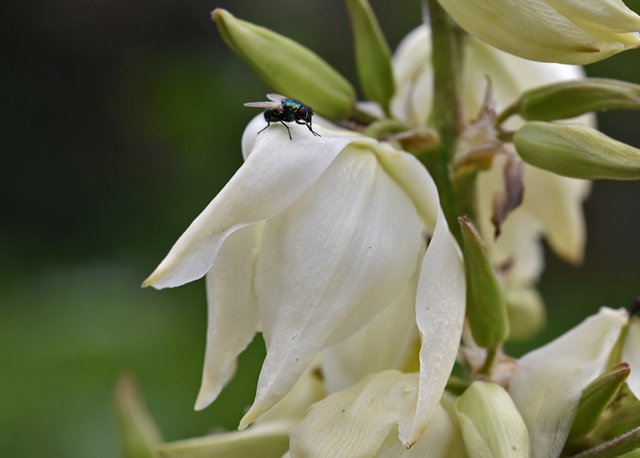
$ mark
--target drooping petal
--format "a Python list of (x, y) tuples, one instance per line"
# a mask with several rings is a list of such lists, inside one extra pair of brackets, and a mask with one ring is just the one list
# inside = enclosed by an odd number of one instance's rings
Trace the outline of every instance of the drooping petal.
[(196, 410), (203, 409), (216, 399), (222, 389), (232, 377), (236, 368), (236, 358), (251, 341), (257, 330), (259, 317), (253, 288), (254, 264), (254, 252), (263, 225), (257, 224), (237, 230), (226, 239), (212, 268), (206, 276), (208, 309), (207, 342), (201, 388), (196, 403)]
[(631, 370), (629, 377), (627, 380), (627, 385), (635, 397), (640, 400), (640, 319), (635, 317), (631, 318), (621, 357), (623, 362), (629, 363)]
[(529, 458), (529, 436), (524, 422), (513, 401), (502, 387), (494, 383), (475, 381), (456, 402), (456, 411), (467, 450), (471, 458)]
[(313, 405), (304, 420), (291, 431), (290, 452), (293, 458), (366, 458), (375, 457), (377, 452), (390, 434), (397, 437), (397, 428), (402, 429), (402, 419), (410, 416), (416, 402), (417, 390), (415, 374), (402, 374), (396, 371), (384, 371), (368, 378), (346, 390), (333, 394)]
[(420, 166), (416, 158), (409, 155), (399, 155), (390, 149), (386, 150), (380, 149), (378, 155), (382, 164), (411, 197), (420, 214), (433, 232), (431, 240), (421, 266), (416, 299), (416, 319), (422, 338), (420, 357), (419, 393), (417, 407), (411, 429), (400, 438), (407, 446), (415, 443), (427, 426), (435, 407), (440, 400), (454, 364), (459, 345), (463, 327), (466, 290), (464, 275), (464, 267), (459, 248), (449, 229), (443, 213), (440, 208), (437, 190), (432, 179), (424, 168)]
[(407, 359), (418, 340), (417, 328), (415, 322), (415, 300), (417, 277), (413, 277), (395, 300), (374, 318), (371, 322), (351, 337), (322, 351), (322, 369), (327, 390), (331, 393), (345, 389), (369, 375), (387, 369), (394, 369), (401, 370), (407, 365)]
[(143, 285), (158, 288), (178, 286), (201, 277), (211, 268), (223, 242), (232, 233), (240, 228), (269, 218), (285, 210), (311, 187), (336, 157), (354, 137), (325, 135), (320, 128), (321, 137), (301, 135), (292, 142), (283, 130), (275, 127), (257, 137), (252, 154), (222, 190), (196, 219), (174, 245), (166, 257)]
[(568, 435), (583, 389), (603, 371), (613, 348), (627, 319), (626, 312), (603, 308), (598, 314), (588, 318), (579, 325), (550, 343), (525, 355), (520, 359), (509, 388), (509, 392), (520, 412), (526, 424), (530, 435), (533, 458), (559, 457)]
[(371, 149), (354, 143), (346, 148), (309, 191), (282, 214), (270, 220), (266, 226), (257, 265), (256, 288), (267, 352), (259, 380), (255, 402), (241, 422), (241, 428), (269, 408), (286, 393), (320, 350), (355, 333), (396, 297), (416, 270), (421, 252), (424, 226), (411, 200), (380, 166)]

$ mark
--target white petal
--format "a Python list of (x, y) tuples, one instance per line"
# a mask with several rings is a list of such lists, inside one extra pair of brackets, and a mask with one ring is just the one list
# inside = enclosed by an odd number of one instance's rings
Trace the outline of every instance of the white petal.
[(591, 185), (588, 181), (559, 176), (535, 167), (527, 166), (524, 173), (525, 193), (522, 205), (540, 224), (545, 235), (554, 251), (561, 257), (568, 261), (577, 263), (582, 260), (586, 236), (585, 224), (582, 209), (582, 204), (588, 193)]
[(635, 317), (630, 320), (629, 326), (622, 353), (622, 361), (629, 363), (631, 370), (629, 377), (627, 380), (627, 385), (635, 397), (640, 400), (640, 319)]
[(458, 424), (448, 411), (443, 406), (441, 401), (436, 407), (428, 427), (418, 441), (408, 450), (399, 440), (396, 431), (391, 432), (374, 458), (466, 458), (467, 454)]
[(523, 356), (519, 361), (510, 386), (509, 392), (522, 415), (529, 431), (531, 441), (533, 458), (551, 458), (559, 456), (570, 430), (583, 389), (603, 371), (622, 328), (627, 321), (626, 312), (603, 308), (598, 314), (588, 318), (579, 325), (550, 343)]
[(174, 245), (166, 257), (143, 285), (159, 288), (174, 287), (199, 278), (209, 271), (225, 238), (240, 228), (269, 218), (285, 210), (312, 186), (335, 158), (353, 138), (345, 136), (310, 137), (301, 135), (293, 141), (276, 130), (259, 135), (248, 159), (222, 190), (196, 219)]
[(259, 379), (255, 403), (240, 423), (242, 427), (270, 407), (286, 393), (320, 350), (355, 333), (398, 295), (416, 269), (423, 244), (422, 235), (424, 227), (413, 204), (401, 188), (383, 171), (372, 151), (354, 144), (347, 148), (309, 191), (285, 212), (269, 221), (266, 226), (257, 265), (256, 289), (267, 348), (267, 353)]
[(418, 326), (422, 335), (422, 343), (420, 354), (419, 396), (414, 419), (409, 435), (401, 436), (401, 440), (408, 446), (417, 441), (429, 423), (435, 407), (440, 400), (454, 365), (462, 333), (465, 310), (466, 287), (464, 275), (464, 268), (458, 246), (449, 230), (444, 215), (440, 210), (434, 234), (428, 247), (421, 269), (416, 302), (416, 314)]
[(584, 22), (588, 23), (590, 27), (615, 32), (633, 32), (640, 31), (640, 17), (627, 7), (622, 0), (599, 0), (595, 1), (573, 0), (544, 0), (567, 17), (572, 18), (577, 22)]
[[(475, 117), (483, 100), (486, 89), (486, 77), (491, 78), (493, 93), (498, 109), (503, 109), (515, 101), (524, 91), (542, 85), (584, 78), (584, 70), (580, 66), (546, 62), (537, 62), (521, 58), (500, 50), (470, 37), (466, 47), (466, 57), (464, 65), (465, 109), (468, 117)], [(522, 122), (514, 120), (518, 122), (506, 124), (510, 128), (516, 129)]]
[(467, 31), (491, 45), (530, 60), (579, 64), (591, 63), (632, 46), (637, 46), (640, 40), (635, 34), (622, 34), (587, 28), (583, 28), (587, 23), (578, 20), (574, 24), (573, 17), (569, 18), (561, 14), (543, 0), (529, 0), (525, 9), (519, 0), (497, 0), (478, 2), (469, 2), (465, 0), (442, 0), (441, 4), (454, 19)]
[(504, 389), (495, 383), (481, 382), (474, 382), (456, 402), (456, 411), (467, 450), (471, 458), (524, 458), (529, 457), (529, 436), (524, 422), (512, 400)]
[[(449, 229), (443, 213), (439, 206), (437, 190), (433, 181), (424, 168), (415, 165), (415, 158), (405, 155), (393, 161), (384, 161), (385, 155), (380, 155), (383, 166), (397, 177), (397, 181), (406, 185), (407, 193), (412, 196), (422, 216), (428, 223), (435, 220), (435, 229), (422, 263), (417, 291), (416, 306), (416, 317), (422, 340), (420, 357), (419, 398), (410, 433), (400, 438), (407, 446), (416, 442), (429, 423), (432, 414), (441, 397), (454, 364), (463, 328), (466, 288), (464, 276), (464, 268), (460, 251)], [(386, 157), (391, 157), (390, 151)]]
[(393, 65), (394, 77), (397, 89), (391, 101), (391, 110), (395, 118), (418, 124), (424, 124), (430, 115), (433, 87), (433, 74), (431, 64), (431, 42), (428, 28), (423, 25), (415, 29), (406, 36), (399, 45), (393, 57)]
[(290, 452), (293, 458), (369, 458), (374, 456), (390, 433), (395, 435), (402, 418), (409, 416), (415, 406), (417, 391), (415, 374), (402, 374), (396, 371), (387, 371), (368, 378), (348, 389), (331, 395), (312, 406), (307, 416), (291, 433)]
[(253, 225), (241, 229), (233, 233), (226, 239), (212, 268), (206, 277), (208, 310), (207, 341), (202, 382), (196, 405), (197, 410), (203, 409), (216, 399), (222, 389), (232, 377), (236, 368), (236, 358), (251, 341), (257, 331), (258, 321), (258, 311), (252, 284), (254, 275), (254, 252), (261, 229), (261, 225)]
[(418, 342), (418, 335), (415, 320), (415, 299), (417, 278), (412, 278), (393, 303), (381, 312), (367, 325), (351, 337), (340, 343), (322, 351), (322, 371), (328, 392), (334, 392), (345, 389), (369, 375), (387, 369), (395, 369), (402, 370), (406, 365), (411, 351)]
[[(541, 228), (540, 223), (521, 206), (508, 215), (501, 228), (501, 235), (495, 240), (494, 233), (494, 226), (491, 220), (493, 212), (493, 198), (496, 192), (503, 187), (503, 179), (502, 168), (504, 164), (504, 157), (495, 157), (491, 169), (478, 175), (476, 185), (477, 213), (477, 223), (487, 246), (490, 258), (495, 267), (509, 266), (506, 276), (507, 281), (513, 283), (521, 282), (526, 284), (536, 280), (543, 268), (543, 253), (540, 241)], [(525, 196), (536, 191), (535, 189), (525, 189)]]

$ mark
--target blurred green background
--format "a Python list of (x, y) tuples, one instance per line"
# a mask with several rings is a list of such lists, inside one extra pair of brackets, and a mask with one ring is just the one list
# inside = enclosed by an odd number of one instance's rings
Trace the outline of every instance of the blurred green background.
[[(212, 407), (196, 414), (192, 408), (197, 393), (203, 356), (206, 312), (203, 282), (160, 292), (139, 287), (181, 233), (241, 164), (239, 142), (244, 124), (257, 113), (242, 107), (243, 102), (262, 99), (268, 88), (224, 46), (208, 16), (213, 7), (225, 7), (241, 18), (270, 27), (311, 47), (354, 82), (351, 39), (344, 2), (336, 2), (159, 0), (154, 2), (135, 0), (58, 0), (45, 3), (11, 2), (5, 4), (1, 32), (5, 49), (1, 72), (2, 136), (0, 252), (0, 457), (114, 457), (120, 455), (111, 401), (114, 382), (122, 370), (133, 370), (167, 440), (205, 434), (215, 428), (233, 428), (252, 398), (259, 362), (264, 350), (257, 341), (241, 359), (238, 378)], [(597, 183), (586, 207), (589, 231), (587, 262), (578, 268), (561, 264), (550, 255), (541, 288), (548, 304), (550, 327), (531, 344), (547, 341), (602, 305), (626, 307), (640, 291), (640, 183)], [(420, 21), (419, 0), (372, 1), (392, 47)], [(640, 51), (632, 51), (586, 68), (591, 75), (615, 77), (640, 83)], [(612, 136), (640, 148), (639, 112), (611, 112), (599, 117), (602, 129)], [(640, 0), (626, 3), (640, 12)], [(514, 352), (524, 352), (527, 346), (517, 345)]]

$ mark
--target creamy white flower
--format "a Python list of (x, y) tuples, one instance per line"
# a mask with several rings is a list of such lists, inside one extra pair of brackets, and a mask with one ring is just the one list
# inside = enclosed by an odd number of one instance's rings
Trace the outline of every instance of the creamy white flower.
[(466, 451), (448, 398), (444, 397), (435, 407), (430, 424), (422, 436), (409, 450), (398, 439), (398, 430), (401, 436), (409, 433), (419, 390), (417, 374), (405, 374), (395, 371), (385, 371), (369, 377), (348, 389), (331, 395), (312, 406), (307, 416), (291, 432), (290, 454), (291, 458), (392, 458), (413, 458), (428, 457), (433, 458), (466, 457)]
[(444, 9), (467, 31), (491, 45), (518, 56), (537, 61), (582, 64), (592, 63), (624, 50), (640, 46), (640, 17), (626, 7), (622, 0), (529, 0), (525, 4), (517, 0), (495, 0), (479, 1), (457, 0), (438, 0)]
[[(463, 323), (465, 288), (461, 256), (439, 206), (436, 187), (427, 172), (413, 156), (376, 141), (332, 128), (320, 119), (313, 125), (322, 137), (312, 137), (306, 130), (292, 128), (293, 141), (289, 139), (283, 127), (274, 125), (258, 136), (265, 123), (260, 115), (248, 125), (242, 141), (246, 162), (220, 193), (186, 231), (145, 284), (160, 288), (177, 286), (207, 274), (209, 321), (203, 382), (196, 406), (202, 409), (215, 399), (234, 372), (236, 357), (261, 329), (268, 350), (259, 378), (255, 402), (241, 422), (242, 428), (283, 398), (320, 351), (354, 335), (412, 284), (414, 319), (422, 335), (420, 387), (414, 421), (403, 440), (413, 443), (422, 432), (441, 396), (454, 363)], [(425, 231), (433, 234), (425, 253)]]
[[(503, 279), (506, 290), (514, 289), (514, 296), (528, 298), (527, 307), (541, 308), (542, 303), (531, 286), (538, 277), (543, 267), (542, 248), (539, 242), (540, 236), (544, 236), (557, 254), (568, 261), (579, 262), (582, 258), (585, 241), (585, 226), (581, 206), (590, 189), (590, 182), (559, 176), (525, 164), (523, 176), (525, 190), (522, 204), (509, 215), (502, 225), (500, 236), (496, 241), (491, 220), (494, 195), (504, 187), (503, 169), (505, 158), (497, 155), (490, 170), (479, 174), (476, 185), (477, 205), (477, 224), (486, 242), (494, 265), (501, 267), (508, 266)], [(482, 103), (486, 87), (486, 75), (490, 78), (498, 110), (507, 106), (516, 100), (522, 91), (549, 83), (581, 78), (585, 75), (580, 67), (561, 64), (533, 62), (506, 53), (471, 38), (466, 41), (463, 81), (465, 113), (468, 119), (475, 117)], [(392, 102), (392, 111), (397, 118), (423, 125), (430, 116), (433, 74), (430, 62), (431, 50), (429, 30), (422, 25), (409, 34), (399, 46), (394, 58), (394, 67), (398, 90)], [(593, 116), (583, 116), (575, 122), (593, 123)], [(506, 127), (515, 128), (521, 121), (514, 119)], [(533, 315), (540, 316), (544, 314), (533, 311)]]
[(521, 413), (529, 432), (533, 458), (554, 458), (560, 455), (571, 428), (582, 393), (583, 389), (607, 368), (611, 353), (627, 320), (627, 314), (624, 310), (616, 311), (611, 309), (603, 308), (598, 314), (588, 318), (578, 326), (548, 344), (533, 351), (520, 358), (510, 384), (509, 393)]

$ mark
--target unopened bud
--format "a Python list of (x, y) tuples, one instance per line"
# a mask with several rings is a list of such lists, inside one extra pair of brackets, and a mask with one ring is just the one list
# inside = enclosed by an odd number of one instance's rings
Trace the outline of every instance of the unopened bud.
[(583, 391), (569, 437), (570, 442), (581, 438), (587, 435), (598, 423), (602, 414), (606, 408), (614, 398), (625, 382), (630, 373), (630, 369), (628, 363), (621, 363), (598, 377), (586, 387)]
[(347, 3), (350, 14), (355, 44), (355, 50), (356, 66), (362, 90), (367, 99), (378, 102), (387, 113), (388, 111), (389, 103), (395, 91), (395, 87), (391, 63), (391, 52), (372, 9), (367, 0), (348, 0)]
[(155, 458), (155, 447), (162, 442), (162, 437), (143, 400), (138, 389), (136, 381), (132, 375), (124, 374), (118, 380), (115, 391), (115, 404), (123, 452), (123, 456), (127, 458)]
[(592, 179), (631, 180), (640, 179), (640, 150), (610, 138), (594, 129), (582, 125), (572, 124), (562, 124), (539, 122), (528, 122), (515, 135), (513, 140), (518, 153), (525, 162), (560, 175), (577, 178)]
[(514, 458), (519, 457), (524, 458), (530, 456), (528, 431), (523, 419), (510, 396), (501, 386), (493, 383), (476, 381), (456, 400), (455, 409), (466, 447), (472, 457)]
[(245, 60), (264, 81), (277, 92), (289, 97), (299, 99), (311, 106), (316, 113), (331, 119), (345, 119), (351, 113), (355, 100), (355, 91), (348, 81), (314, 52), (292, 40), (270, 30), (236, 18), (226, 10), (218, 8), (213, 11), (212, 16), (222, 37), (232, 50)]
[(501, 289), (494, 272), (488, 259), (487, 251), (480, 235), (468, 217), (459, 217), (458, 221), (462, 232), (465, 272), (467, 284), (467, 304), (466, 313), (475, 342), (482, 347), (490, 347), (502, 343), (509, 336), (509, 324), (506, 305)]
[(513, 110), (527, 120), (548, 121), (572, 118), (589, 112), (612, 109), (623, 109), (640, 110), (640, 85), (611, 79), (602, 79), (593, 78), (581, 80), (568, 81), (547, 85), (529, 90), (521, 95)]

